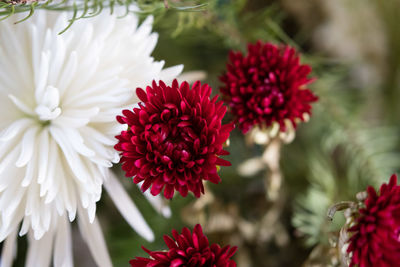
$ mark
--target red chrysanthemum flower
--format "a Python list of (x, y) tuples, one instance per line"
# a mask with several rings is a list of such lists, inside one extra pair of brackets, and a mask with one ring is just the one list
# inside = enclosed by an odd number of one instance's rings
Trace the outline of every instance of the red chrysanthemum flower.
[(133, 182), (138, 183), (143, 182), (141, 189), (145, 192), (151, 185), (151, 194), (158, 195), (164, 188), (164, 196), (168, 199), (172, 199), (175, 189), (184, 197), (190, 190), (197, 197), (204, 193), (203, 180), (208, 180), (215, 184), (221, 181), (217, 171), (217, 165), (224, 166), (230, 166), (229, 162), (217, 156), (230, 154), (222, 148), (233, 128), (233, 124), (222, 125), (222, 119), (226, 112), (226, 108), (221, 101), (217, 102), (217, 95), (210, 100), (211, 88), (208, 84), (201, 85), (199, 81), (194, 83), (191, 89), (188, 83), (184, 81), (180, 86), (175, 79), (170, 87), (160, 81), (158, 86), (153, 80), (152, 86), (146, 87), (146, 92), (139, 87), (136, 92), (142, 103), (131, 111), (126, 109), (122, 112), (124, 116), (118, 116), (117, 120), (123, 124), (128, 124), (129, 129), (115, 137), (120, 141), (114, 148), (122, 153), (122, 168), (128, 177), (134, 177)]
[(380, 189), (380, 195), (378, 196), (375, 190), (371, 187), (367, 188), (368, 196), (365, 202), (365, 207), (359, 210), (359, 216), (355, 222), (356, 224), (347, 231), (353, 234), (349, 240), (349, 246), (346, 252), (352, 253), (350, 267), (354, 266), (365, 267), (388, 267), (399, 266), (400, 256), (400, 187), (397, 183), (397, 175), (392, 175), (389, 184), (383, 184)]
[(314, 80), (307, 77), (312, 70), (309, 65), (301, 65), (295, 49), (288, 46), (278, 46), (268, 43), (263, 43), (259, 41), (255, 44), (249, 44), (247, 57), (240, 52), (230, 52), (227, 67), (227, 72), (219, 78), (224, 84), (220, 89), (230, 107), (230, 111), (235, 117), (235, 121), (239, 124), (239, 128), (245, 133), (251, 129), (254, 125), (267, 128), (276, 123), (280, 126), (280, 131), (285, 132), (289, 122), (295, 129), (297, 121), (306, 120), (311, 111), (311, 103), (319, 99), (305, 86)]
[(181, 235), (175, 230), (172, 231), (172, 235), (174, 239), (164, 234), (164, 240), (169, 250), (167, 251), (157, 251), (153, 252), (143, 247), (142, 247), (150, 256), (150, 258), (137, 257), (130, 261), (131, 267), (215, 267), (236, 267), (236, 263), (230, 259), (235, 253), (237, 251), (237, 247), (226, 246), (222, 248), (216, 244), (209, 246), (209, 242), (207, 238), (203, 233), (201, 226), (197, 224), (194, 229), (192, 234), (188, 228), (183, 228)]

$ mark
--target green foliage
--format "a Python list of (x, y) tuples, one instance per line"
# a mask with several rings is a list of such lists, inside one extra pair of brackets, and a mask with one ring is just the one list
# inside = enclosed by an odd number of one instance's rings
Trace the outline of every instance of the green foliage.
[[(170, 4), (168, 0), (163, 1), (155, 0), (71, 0), (63, 0), (59, 1), (47, 0), (43, 1), (31, 0), (11, 0), (13, 1), (4, 0), (0, 2), (0, 21), (8, 18), (16, 13), (25, 13), (26, 17), (17, 22), (18, 23), (25, 21), (33, 15), (35, 11), (41, 9), (53, 11), (71, 11), (71, 16), (70, 23), (61, 33), (65, 31), (76, 21), (80, 19), (93, 17), (100, 14), (102, 11), (113, 13), (115, 8), (125, 8), (125, 15), (131, 12), (134, 12), (142, 14), (155, 14), (165, 12), (169, 9), (179, 11), (201, 11), (207, 6), (207, 2), (199, 0), (191, 1), (181, 1), (181, 4)], [(138, 7), (140, 11), (138, 11), (136, 7)]]
[(386, 127), (370, 128), (359, 128), (345, 129), (339, 125), (331, 126), (331, 131), (325, 136), (322, 145), (323, 151), (310, 153), (307, 159), (310, 165), (308, 178), (310, 185), (305, 193), (298, 196), (295, 202), (294, 212), (292, 223), (305, 237), (306, 245), (311, 246), (321, 243), (327, 243), (330, 231), (337, 231), (343, 224), (343, 218), (337, 214), (333, 223), (328, 222), (326, 215), (328, 208), (332, 205), (343, 200), (354, 201), (357, 193), (365, 190), (368, 185), (378, 186), (389, 179), (390, 175), (395, 172), (400, 161), (400, 154), (393, 151), (399, 139), (395, 129)]
[(398, 20), (400, 13), (400, 1), (396, 0), (389, 0), (385, 1), (379, 0), (372, 0), (381, 19), (384, 29), (387, 33), (387, 38), (386, 42), (388, 54), (387, 70), (383, 88), (384, 96), (386, 105), (383, 108), (387, 111), (387, 116), (386, 120), (397, 123), (400, 123), (399, 115), (400, 111), (400, 107), (398, 104), (398, 100), (400, 96), (400, 28), (398, 25)]
[(352, 130), (335, 127), (325, 141), (326, 150), (331, 151), (339, 150), (340, 156), (338, 165), (345, 169), (343, 173), (348, 180), (347, 184), (349, 192), (354, 194), (363, 189), (368, 185), (378, 186), (382, 183), (387, 181), (391, 174), (397, 170), (400, 160), (400, 156), (398, 152), (393, 151), (399, 141), (399, 137), (395, 128), (385, 127), (364, 128), (350, 129)]
[(309, 179), (310, 185), (306, 193), (297, 198), (294, 209), (294, 214), (292, 220), (293, 225), (305, 238), (305, 244), (308, 246), (312, 246), (321, 243), (327, 243), (328, 233), (338, 228), (337, 226), (344, 220), (337, 221), (339, 217), (335, 217), (335, 221), (334, 224), (328, 221), (326, 214), (329, 207), (333, 202), (337, 194), (337, 189), (335, 185), (336, 179), (332, 170), (332, 163), (324, 160), (326, 159), (317, 153), (316, 153), (309, 157), (310, 162), (311, 162)]
[(398, 128), (391, 126), (374, 125), (362, 119), (365, 102), (362, 97), (364, 92), (354, 88), (340, 88), (346, 81), (346, 72), (342, 70), (337, 70), (321, 75), (314, 86), (321, 99), (315, 110), (315, 115), (312, 122), (312, 126), (307, 129), (307, 136), (301, 136), (301, 140), (307, 148), (304, 152), (307, 156), (305, 161), (308, 166), (305, 174), (310, 184), (305, 193), (297, 194), (294, 204), (294, 213), (292, 219), (292, 223), (303, 236), (307, 246), (313, 246), (319, 243), (327, 244), (330, 232), (337, 232), (344, 222), (342, 215), (337, 215), (332, 223), (327, 220), (326, 215), (328, 208), (335, 203), (342, 201), (354, 201), (357, 193), (365, 190), (369, 184), (377, 188), (381, 184), (388, 181), (390, 175), (398, 170), (400, 159), (400, 154), (396, 150), (399, 143)]

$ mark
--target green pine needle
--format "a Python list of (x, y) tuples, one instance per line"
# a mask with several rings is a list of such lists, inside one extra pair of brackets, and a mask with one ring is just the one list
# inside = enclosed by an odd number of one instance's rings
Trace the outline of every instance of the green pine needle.
[(69, 29), (73, 23), (80, 19), (92, 18), (98, 15), (107, 8), (112, 15), (117, 6), (124, 7), (126, 11), (121, 17), (124, 17), (132, 11), (131, 7), (136, 6), (138, 7), (140, 11), (134, 11), (140, 14), (149, 14), (159, 12), (165, 12), (168, 10), (174, 10), (182, 12), (195, 11), (204, 11), (208, 4), (203, 1), (197, 0), (190, 1), (186, 0), (180, 1), (182, 4), (169, 4), (167, 9), (163, 2), (159, 0), (86, 0), (78, 1), (64, 0), (55, 4), (52, 0), (43, 1), (39, 1), (28, 4), (18, 0), (10, 1), (4, 0), (0, 0), (0, 21), (8, 18), (17, 13), (27, 13), (27, 16), (15, 23), (20, 23), (29, 19), (33, 15), (35, 11), (40, 9), (56, 11), (71, 11), (72, 16), (69, 24), (60, 34)]

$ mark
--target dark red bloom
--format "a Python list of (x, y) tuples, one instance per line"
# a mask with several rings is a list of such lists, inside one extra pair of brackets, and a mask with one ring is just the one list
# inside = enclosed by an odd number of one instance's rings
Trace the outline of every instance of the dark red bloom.
[(169, 250), (167, 251), (157, 251), (153, 252), (143, 247), (142, 248), (149, 254), (151, 258), (136, 257), (136, 258), (130, 261), (131, 267), (215, 267), (236, 267), (236, 263), (230, 259), (235, 253), (237, 251), (237, 247), (226, 246), (222, 248), (216, 244), (209, 246), (209, 242), (207, 238), (203, 233), (201, 226), (197, 224), (194, 229), (192, 234), (188, 228), (183, 228), (181, 235), (175, 230), (172, 231), (172, 235), (174, 239), (164, 234), (164, 240)]
[(262, 127), (269, 127), (275, 122), (279, 123), (281, 132), (286, 130), (285, 120), (290, 120), (294, 127), (296, 127), (296, 120), (305, 120), (304, 114), (311, 114), (311, 102), (317, 101), (318, 98), (305, 86), (314, 80), (307, 77), (312, 70), (309, 65), (301, 65), (299, 62), (299, 57), (294, 49), (288, 46), (278, 46), (268, 43), (263, 43), (259, 41), (255, 44), (249, 44), (247, 57), (240, 52), (230, 52), (227, 67), (227, 72), (219, 78), (224, 84), (220, 89), (230, 107), (230, 112), (235, 116), (235, 120), (239, 125), (240, 129), (245, 133), (255, 125)]
[(203, 180), (208, 180), (214, 183), (220, 183), (220, 178), (217, 172), (217, 165), (230, 166), (229, 162), (217, 156), (230, 154), (222, 148), (233, 128), (232, 124), (221, 125), (222, 119), (226, 112), (226, 108), (221, 101), (217, 102), (217, 95), (210, 100), (211, 88), (208, 84), (201, 85), (199, 81), (194, 83), (191, 89), (188, 83), (184, 81), (180, 86), (175, 79), (170, 87), (160, 81), (158, 86), (153, 80), (152, 86), (146, 87), (146, 92), (139, 87), (136, 92), (142, 103), (131, 111), (126, 109), (122, 112), (124, 116), (118, 116), (117, 120), (123, 124), (128, 124), (129, 129), (115, 137), (120, 141), (114, 148), (122, 153), (122, 168), (128, 177), (134, 177), (133, 182), (138, 183), (143, 182), (141, 188), (144, 192), (151, 186), (151, 194), (158, 195), (164, 188), (164, 197), (172, 199), (175, 189), (184, 197), (190, 190), (197, 197), (204, 193)]
[(349, 240), (349, 245), (347, 252), (352, 253), (350, 266), (369, 267), (388, 267), (399, 266), (400, 256), (400, 187), (397, 183), (397, 175), (392, 175), (389, 184), (382, 184), (379, 197), (373, 187), (367, 187), (368, 196), (365, 202), (365, 207), (359, 210), (359, 216), (356, 220), (356, 224), (348, 230), (353, 234)]

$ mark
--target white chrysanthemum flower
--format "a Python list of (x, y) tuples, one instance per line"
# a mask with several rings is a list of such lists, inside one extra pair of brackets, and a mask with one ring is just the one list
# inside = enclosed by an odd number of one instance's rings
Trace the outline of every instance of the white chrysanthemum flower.
[[(138, 18), (132, 14), (120, 20), (106, 12), (92, 19), (82, 19), (76, 22), (64, 34), (58, 35), (67, 25), (71, 14), (65, 13), (37, 11), (33, 17), (24, 23), (14, 24), (22, 16), (15, 16), (0, 23), (0, 242), (5, 240), (0, 266), (6, 267), (11, 265), (16, 243), (16, 235), (28, 234), (29, 247), (26, 266), (49, 266), (52, 257), (54, 266), (73, 266), (69, 223), (77, 217), (79, 227), (96, 261), (99, 266), (112, 266), (100, 228), (95, 216), (96, 202), (100, 199), (103, 184), (117, 207), (130, 225), (146, 239), (153, 240), (153, 234), (130, 199), (109, 168), (120, 159), (113, 147), (116, 142), (115, 136), (121, 132), (121, 125), (114, 119), (121, 111), (136, 102), (134, 89), (148, 85), (153, 79), (172, 80), (182, 71), (182, 65), (162, 70), (164, 62), (154, 61), (151, 54), (157, 42), (157, 34), (151, 33), (152, 25), (151, 16), (138, 27)], [(154, 206), (160, 206), (160, 199), (148, 198)], [(164, 209), (164, 213), (168, 214), (169, 210)]]

